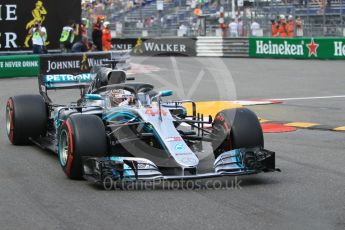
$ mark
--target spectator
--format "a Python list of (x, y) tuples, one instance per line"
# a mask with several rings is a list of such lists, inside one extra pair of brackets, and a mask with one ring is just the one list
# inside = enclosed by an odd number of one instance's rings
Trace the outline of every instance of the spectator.
[(285, 17), (284, 15), (280, 15), (280, 19), (278, 27), (279, 36), (283, 38), (287, 37), (287, 26), (286, 22)]
[(303, 37), (303, 22), (300, 17), (297, 17), (296, 20), (296, 36), (299, 37)]
[(332, 1), (331, 0), (327, 0), (327, 7), (331, 7), (331, 3)]
[(299, 0), (300, 6), (303, 6), (303, 4), (306, 8), (308, 1), (306, 0)]
[(29, 34), (32, 35), (33, 51), (34, 54), (41, 54), (46, 53), (45, 44), (46, 39), (47, 37), (47, 33), (46, 28), (41, 25), (41, 21), (39, 21), (37, 20), (33, 26), (29, 31)]
[(136, 23), (136, 28), (139, 29), (143, 29), (144, 25), (143, 27), (143, 24), (141, 20), (137, 20), (139, 21)]
[(180, 32), (182, 36), (187, 36), (187, 32), (188, 28), (182, 23), (179, 28)]
[(149, 17), (147, 17), (144, 22), (145, 28), (149, 28), (151, 26), (150, 22), (151, 24), (151, 18)]
[(89, 43), (87, 37), (83, 36), (82, 35), (82, 40), (77, 42), (73, 44), (71, 51), (74, 52), (87, 52), (91, 50), (92, 45), (90, 44)]
[[(225, 21), (223, 16), (225, 15), (222, 15), (224, 13), (221, 13), (221, 17), (218, 19), (220, 20), (218, 20), (220, 24), (221, 34), (222, 37), (226, 37), (227, 35), (227, 31), (228, 27), (226, 23), (225, 22)], [(202, 24), (200, 19), (199, 24), (202, 26), (203, 24), (203, 22)], [(202, 32), (204, 32), (204, 29), (205, 28), (201, 27), (203, 29)]]
[(272, 37), (278, 37), (279, 35), (278, 28), (279, 28), (278, 24), (275, 20), (271, 20), (271, 25), (272, 23), (271, 29), (271, 33)]
[(102, 38), (103, 51), (107, 51), (111, 50), (111, 40), (112, 42), (111, 34), (109, 30), (109, 28), (108, 28), (110, 23), (107, 21), (103, 23)]
[(231, 22), (230, 24), (229, 22), (230, 37), (238, 37), (238, 24), (235, 19), (234, 17)]
[(291, 15), (290, 14), (288, 18), (287, 29), (288, 37), (293, 38), (294, 36), (294, 25), (293, 16)]
[(243, 22), (241, 18), (238, 18), (238, 32), (239, 36), (244, 36), (243, 26)]
[(251, 35), (255, 37), (259, 35), (259, 32), (258, 32), (260, 29), (260, 24), (256, 22), (255, 18), (252, 23), (250, 28), (251, 30)]
[(73, 22), (75, 21), (70, 20), (68, 26), (63, 27), (60, 38), (60, 47), (63, 53), (64, 52), (69, 52), (71, 49), (73, 45), (75, 38), (75, 37), (79, 35), (79, 25), (75, 23)]
[(96, 50), (101, 51), (103, 50), (102, 41), (102, 25), (104, 21), (104, 16), (98, 16), (97, 18), (97, 22), (94, 24), (92, 33), (92, 37), (93, 43), (96, 47)]
[(86, 18), (82, 18), (82, 22), (80, 26), (81, 34), (81, 35), (86, 37), (88, 36), (87, 34), (88, 24), (89, 24), (87, 19)]
[(105, 8), (105, 6), (102, 2), (101, 0), (93, 2), (95, 3), (93, 9), (94, 7), (94, 14), (96, 15), (100, 15), (104, 12)]
[(326, 0), (319, 0), (320, 2), (320, 12), (318, 13), (320, 13), (324, 12), (326, 4)]
[(116, 31), (116, 34), (120, 36), (122, 35), (123, 27), (122, 23), (119, 21), (118, 22), (117, 21), (115, 25), (116, 29), (115, 27)]

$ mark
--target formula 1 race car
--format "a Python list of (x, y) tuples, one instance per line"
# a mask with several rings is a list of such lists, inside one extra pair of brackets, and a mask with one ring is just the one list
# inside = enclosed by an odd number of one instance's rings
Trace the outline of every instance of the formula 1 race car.
[[(40, 95), (22, 95), (10, 97), (7, 102), (6, 113), (6, 127), (9, 140), (13, 145), (24, 145), (32, 143), (58, 154), (59, 162), (67, 177), (74, 179), (87, 179), (100, 184), (106, 178), (114, 180), (139, 180), (150, 181), (158, 179), (191, 179), (238, 175), (244, 175), (275, 171), (275, 153), (264, 148), (263, 132), (257, 117), (253, 112), (245, 108), (228, 109), (221, 111), (214, 117), (205, 117), (197, 112), (196, 103), (192, 101), (162, 101), (166, 97), (171, 96), (173, 92), (168, 90), (158, 92), (154, 91), (154, 86), (148, 83), (130, 82), (124, 71), (106, 67), (96, 67), (91, 73), (76, 75), (42, 75), (38, 76)], [(80, 99), (67, 105), (54, 104), (48, 95), (49, 91), (58, 89), (79, 89), (81, 93)], [(199, 166), (199, 153), (203, 152), (203, 142), (212, 147), (211, 153), (215, 156), (214, 167), (205, 172), (201, 172)], [(191, 104), (192, 112), (186, 109), (187, 104)]]

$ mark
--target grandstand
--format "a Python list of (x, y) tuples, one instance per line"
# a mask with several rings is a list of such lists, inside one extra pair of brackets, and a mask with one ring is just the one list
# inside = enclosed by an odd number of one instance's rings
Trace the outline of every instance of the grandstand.
[(244, 1), (244, 6), (238, 6), (235, 0), (235, 6), (231, 5), (232, 1), (222, 0), (200, 0), (195, 4), (194, 0), (164, 0), (164, 10), (158, 11), (156, 6), (163, 1), (151, 0), (107, 0), (103, 11), (99, 9), (98, 4), (94, 2), (89, 7), (83, 6), (83, 16), (93, 20), (95, 14), (101, 14), (106, 15), (107, 19), (111, 22), (111, 27), (115, 32), (118, 21), (122, 23), (116, 34), (117, 37), (135, 37), (142, 36), (155, 37), (160, 36), (165, 37), (177, 36), (180, 25), (183, 24), (187, 29), (187, 36), (193, 37), (199, 35), (198, 26), (198, 17), (193, 14), (194, 7), (198, 7), (202, 9), (202, 13), (206, 19), (206, 36), (215, 36), (219, 27), (219, 11), (222, 6), (225, 10), (225, 19), (226, 23), (235, 15), (231, 15), (231, 10), (233, 6), (236, 10), (236, 15), (243, 19), (244, 27), (244, 35), (248, 37), (250, 24), (253, 18), (257, 20), (263, 29), (263, 34), (267, 36), (270, 35), (270, 20), (277, 18), (280, 14), (291, 15), (295, 17), (300, 16), (304, 23), (304, 36), (344, 36), (345, 4), (345, 0), (254, 0)]

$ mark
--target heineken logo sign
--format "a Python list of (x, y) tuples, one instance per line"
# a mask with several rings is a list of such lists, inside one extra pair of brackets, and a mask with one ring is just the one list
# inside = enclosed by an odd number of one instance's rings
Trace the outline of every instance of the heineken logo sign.
[(345, 43), (344, 43), (341, 41), (337, 41), (335, 42), (334, 43), (334, 56), (345, 56)]
[(345, 59), (345, 38), (286, 38), (288, 39), (280, 38), (250, 38), (249, 43), (249, 56), (253, 57), (294, 58), (301, 58), (306, 59), (310, 58), (327, 59)]
[(309, 43), (307, 46), (309, 50), (309, 55), (307, 56), (311, 57), (312, 55), (316, 57), (317, 57), (317, 48), (320, 46), (314, 42), (314, 39), (311, 39), (310, 45)]
[(290, 44), (286, 41), (285, 41), (281, 44), (272, 44), (271, 40), (270, 42), (269, 40), (268, 43), (264, 43), (264, 41), (256, 41), (256, 53), (259, 54), (267, 54), (286, 55), (304, 55), (303, 46), (303, 44)]

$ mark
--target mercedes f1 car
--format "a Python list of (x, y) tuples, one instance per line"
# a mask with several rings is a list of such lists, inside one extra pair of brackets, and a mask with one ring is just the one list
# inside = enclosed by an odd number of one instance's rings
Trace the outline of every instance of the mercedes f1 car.
[[(114, 180), (133, 180), (150, 181), (158, 179), (190, 179), (252, 174), (275, 171), (275, 153), (264, 148), (263, 132), (257, 117), (253, 112), (245, 108), (228, 109), (221, 111), (214, 117), (205, 117), (197, 112), (197, 104), (192, 101), (168, 101), (163, 99), (173, 94), (168, 90), (158, 92), (154, 91), (154, 86), (148, 83), (130, 82), (124, 71), (106, 67), (97, 67), (92, 73), (77, 75), (42, 75), (38, 77), (40, 95), (22, 95), (10, 97), (7, 102), (6, 113), (6, 127), (8, 138), (13, 145), (24, 145), (33, 143), (58, 155), (59, 162), (67, 177), (74, 179), (86, 179), (100, 183), (106, 178)], [(67, 105), (54, 104), (48, 94), (49, 90), (79, 89), (81, 93), (80, 99)], [(204, 143), (208, 144), (214, 157), (214, 167), (206, 171), (199, 170), (200, 153), (204, 151)], [(186, 109), (186, 104), (191, 104), (191, 112)]]

